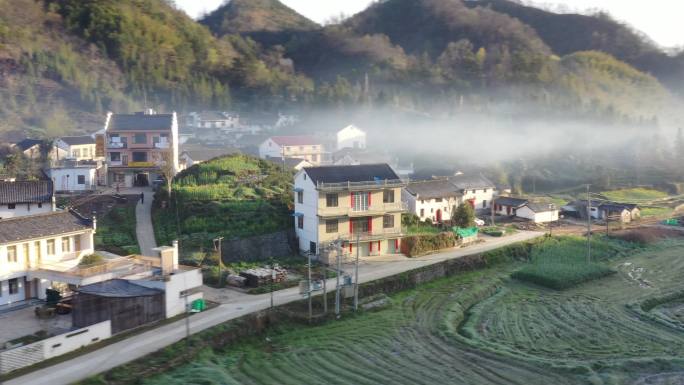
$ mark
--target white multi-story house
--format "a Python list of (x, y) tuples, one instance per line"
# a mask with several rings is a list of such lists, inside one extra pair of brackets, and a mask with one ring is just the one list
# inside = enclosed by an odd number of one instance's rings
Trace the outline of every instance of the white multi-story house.
[(462, 202), (462, 192), (448, 180), (428, 180), (426, 181), (418, 181), (409, 183), (402, 191), (402, 201), (407, 202), (408, 211), (418, 216), (422, 222), (428, 219), (435, 223), (439, 223), (451, 220), (453, 212)]
[(59, 138), (55, 142), (55, 146), (63, 150), (67, 153), (67, 158), (79, 161), (96, 159), (96, 143), (94, 137), (89, 135), (84, 136), (72, 136)]
[(85, 218), (73, 211), (56, 211), (47, 213), (0, 220), (0, 305), (37, 298), (45, 298), (45, 288), (64, 286), (69, 283), (55, 280), (62, 273), (76, 267), (84, 256), (94, 253), (93, 235), (95, 231), (95, 221)]
[(53, 183), (49, 180), (39, 180), (35, 181), (0, 181), (0, 220), (24, 216), (51, 212), (55, 210)]
[[(305, 167), (295, 175), (295, 211), (294, 215), (296, 233), (301, 251), (319, 255), (321, 251), (336, 242), (346, 252), (353, 254), (357, 252), (363, 256), (399, 253), (402, 234), (401, 215), (406, 209), (401, 200), (401, 189), (406, 185), (387, 164), (369, 165)], [(358, 239), (359, 247), (355, 247)]]
[(366, 138), (367, 136), (365, 132), (354, 125), (350, 125), (337, 132), (336, 137), (337, 151), (345, 148), (360, 149), (366, 149)]
[(293, 158), (304, 159), (314, 165), (320, 165), (326, 161), (325, 153), (323, 144), (319, 141), (309, 136), (274, 136), (265, 140), (259, 147), (259, 155), (261, 159), (276, 158)]

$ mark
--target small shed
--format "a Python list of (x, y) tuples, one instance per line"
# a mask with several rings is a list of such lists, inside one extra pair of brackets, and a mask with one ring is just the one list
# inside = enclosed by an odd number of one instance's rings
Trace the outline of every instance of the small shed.
[(275, 279), (272, 283), (278, 283), (283, 282), (287, 280), (287, 270), (276, 267), (275, 269), (267, 268), (258, 268), (248, 269), (240, 272), (240, 276), (244, 277), (246, 279), (245, 284), (248, 287), (258, 287), (266, 284), (270, 284), (275, 271)]
[(116, 333), (160, 320), (165, 319), (165, 312), (164, 291), (135, 284), (127, 280), (119, 279), (114, 279), (81, 287), (77, 291), (73, 303), (72, 321), (75, 328), (80, 328), (111, 319), (112, 333)]

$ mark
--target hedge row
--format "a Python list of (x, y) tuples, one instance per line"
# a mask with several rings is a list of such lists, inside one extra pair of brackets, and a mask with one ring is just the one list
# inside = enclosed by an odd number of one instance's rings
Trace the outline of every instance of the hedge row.
[(434, 251), (455, 247), (457, 242), (456, 236), (450, 232), (444, 232), (437, 234), (429, 234), (409, 236), (402, 239), (401, 246), (401, 250), (403, 254), (409, 257), (419, 256)]

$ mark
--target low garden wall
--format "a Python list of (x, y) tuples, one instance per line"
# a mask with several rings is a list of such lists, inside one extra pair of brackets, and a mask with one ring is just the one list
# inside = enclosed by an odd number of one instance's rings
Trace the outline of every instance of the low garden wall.
[(0, 374), (5, 374), (18, 369), (32, 365), (51, 358), (56, 357), (108, 338), (111, 337), (111, 321), (105, 321), (93, 325), (49, 338), (26, 345), (6, 350), (0, 352)]

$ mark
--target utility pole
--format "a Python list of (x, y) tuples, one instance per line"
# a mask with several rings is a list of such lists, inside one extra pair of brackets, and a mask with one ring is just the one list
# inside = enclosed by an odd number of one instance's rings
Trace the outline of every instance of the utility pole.
[(338, 250), (337, 259), (336, 285), (335, 311), (336, 317), (340, 317), (340, 292), (341, 290), (340, 283), (341, 263), (342, 247), (339, 243), (336, 245)]
[(222, 266), (222, 252), (221, 243), (224, 238), (225, 237), (219, 237), (215, 239), (214, 240), (214, 247), (218, 242), (218, 249), (217, 247), (218, 255), (218, 262), (219, 280), (218, 284), (219, 288), (223, 287)]
[(311, 273), (311, 253), (310, 250), (307, 254), (308, 258), (308, 291), (307, 289), (308, 297), (308, 305), (309, 317), (309, 321), (311, 324), (313, 314), (312, 309), (312, 294)]
[[(496, 200), (494, 197), (490, 203), (491, 209), (491, 226), (495, 226), (495, 204)], [(452, 213), (452, 221), (453, 219), (453, 211)]]
[(358, 295), (359, 287), (358, 289), (359, 263), (360, 241), (360, 233), (357, 233), (356, 248), (355, 274), (354, 283), (354, 310), (357, 311), (358, 309)]
[(327, 314), (328, 309), (327, 300), (327, 271), (325, 267), (321, 265), (323, 267), (321, 267), (323, 275), (323, 302), (324, 314)]
[(270, 301), (270, 308), (273, 309), (274, 307), (274, 284), (276, 277), (276, 273), (275, 266), (272, 256), (271, 258), (270, 263), (272, 271), (271, 274), (271, 280)]
[(590, 185), (588, 184), (586, 185), (587, 197), (587, 216), (588, 214), (587, 223), (587, 250), (588, 252), (587, 257), (587, 261), (591, 263), (591, 217), (592, 219), (591, 210), (592, 206), (590, 194)]

